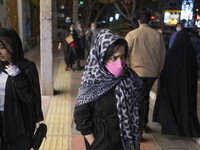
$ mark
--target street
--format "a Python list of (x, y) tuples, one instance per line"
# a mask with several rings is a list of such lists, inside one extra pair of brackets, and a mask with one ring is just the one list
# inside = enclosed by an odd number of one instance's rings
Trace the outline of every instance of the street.
[[(40, 149), (41, 150), (85, 150), (84, 143), (83, 138), (77, 130), (76, 132), (75, 126), (71, 126), (71, 121), (73, 117), (74, 105), (76, 97), (81, 80), (83, 70), (77, 71), (65, 71), (65, 67), (63, 55), (62, 51), (54, 50), (53, 54), (54, 58), (54, 84), (55, 96), (42, 96), (42, 106), (45, 117), (45, 122), (48, 126), (47, 139), (43, 141), (43, 143)], [(157, 85), (157, 80), (152, 89), (151, 95), (149, 121), (148, 125), (153, 131), (149, 134), (145, 134), (144, 137), (145, 141), (141, 143), (141, 150), (177, 150), (200, 150), (200, 146), (191, 138), (175, 136), (162, 135), (160, 132), (160, 124), (151, 122), (152, 114), (153, 109), (156, 95)], [(37, 66), (40, 74), (40, 59), (39, 45), (25, 53), (25, 57), (35, 62)], [(200, 81), (198, 84), (198, 117), (200, 120)], [(86, 61), (82, 61), (81, 64), (84, 65)]]

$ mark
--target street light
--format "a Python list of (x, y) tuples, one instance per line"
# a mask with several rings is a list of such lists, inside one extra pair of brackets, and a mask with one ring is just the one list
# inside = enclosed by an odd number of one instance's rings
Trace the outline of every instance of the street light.
[(115, 19), (118, 20), (120, 16), (120, 14), (118, 13), (115, 14)]
[(79, 4), (82, 5), (85, 3), (82, 1), (80, 1)]

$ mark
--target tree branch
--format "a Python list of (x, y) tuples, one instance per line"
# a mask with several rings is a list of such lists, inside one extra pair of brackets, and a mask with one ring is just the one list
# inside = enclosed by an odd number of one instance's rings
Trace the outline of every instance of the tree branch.
[(127, 20), (131, 20), (130, 19), (127, 15), (123, 13), (121, 9), (119, 7), (117, 3), (118, 2), (113, 2), (115, 6), (121, 15), (127, 19)]
[(136, 0), (133, 0), (132, 5), (131, 17), (132, 15), (133, 17), (133, 15), (135, 11), (136, 4)]
[(95, 18), (94, 22), (97, 22), (97, 20), (101, 14), (107, 6), (109, 4), (105, 4), (101, 10), (102, 11), (98, 11), (98, 13)]
[[(98, 1), (99, 0), (93, 0), (91, 5), (90, 6), (92, 9), (94, 6)], [(91, 0), (90, 0), (90, 2), (91, 4)]]
[(127, 8), (123, 2), (124, 1), (120, 1), (121, 4), (124, 8), (126, 12), (127, 16), (130, 16), (130, 14)]

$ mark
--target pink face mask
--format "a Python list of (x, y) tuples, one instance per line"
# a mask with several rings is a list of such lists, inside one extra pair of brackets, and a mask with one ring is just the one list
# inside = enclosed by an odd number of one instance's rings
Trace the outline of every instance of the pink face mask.
[(107, 68), (109, 72), (116, 76), (120, 76), (123, 72), (124, 67), (126, 63), (125, 60), (121, 60), (123, 61), (117, 61), (109, 63), (106, 64), (106, 68)]

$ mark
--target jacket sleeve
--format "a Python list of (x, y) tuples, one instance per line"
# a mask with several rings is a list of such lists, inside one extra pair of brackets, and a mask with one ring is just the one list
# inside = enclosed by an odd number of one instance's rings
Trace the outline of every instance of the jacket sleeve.
[(75, 107), (74, 117), (76, 125), (76, 129), (81, 132), (82, 135), (87, 135), (92, 133), (92, 126), (93, 128), (92, 121), (92, 113), (90, 104), (91, 104), (90, 102), (89, 104), (85, 104), (77, 107)]
[(36, 122), (42, 121), (43, 119), (43, 115), (41, 107), (41, 97), (39, 81), (38, 73), (36, 67), (34, 63), (31, 63), (26, 69), (26, 73), (24, 73), (22, 72), (17, 75), (13, 77), (12, 76), (13, 83), (14, 81), (15, 88), (17, 92), (17, 94), (21, 100), (25, 103), (33, 106), (33, 111), (35, 112), (36, 118)]

